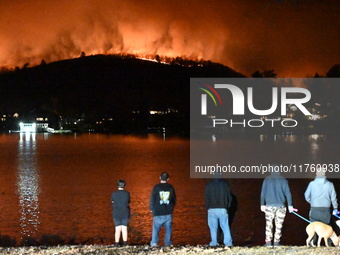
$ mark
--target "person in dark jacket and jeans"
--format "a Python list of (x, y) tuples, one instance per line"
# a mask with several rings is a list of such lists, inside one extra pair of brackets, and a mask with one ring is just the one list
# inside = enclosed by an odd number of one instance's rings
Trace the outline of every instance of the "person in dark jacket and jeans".
[(210, 246), (218, 246), (217, 235), (219, 224), (223, 232), (224, 238), (223, 242), (225, 246), (232, 247), (232, 239), (229, 225), (229, 221), (228, 210), (231, 205), (231, 200), (232, 198), (230, 189), (228, 183), (223, 179), (219, 178), (215, 178), (206, 184), (205, 191), (205, 205), (208, 212), (208, 224), (210, 231), (211, 239)]
[(171, 237), (172, 233), (172, 216), (176, 202), (176, 198), (175, 191), (174, 187), (168, 183), (169, 178), (169, 174), (167, 172), (163, 172), (160, 176), (160, 183), (155, 185), (153, 188), (150, 199), (150, 209), (153, 215), (153, 220), (152, 235), (151, 246), (157, 246), (159, 239), (159, 232), (162, 226), (165, 228), (164, 245), (168, 246), (172, 245)]
[(292, 201), (292, 197), (289, 186), (288, 182), (285, 178), (281, 176), (279, 172), (275, 172), (275, 166), (274, 164), (272, 173), (264, 179), (261, 192), (261, 211), (265, 213), (266, 224), (265, 235), (265, 246), (267, 247), (272, 246), (273, 232), (273, 221), (275, 221), (274, 248), (280, 246), (280, 241), (282, 234), (282, 228), (286, 214), (286, 208), (285, 204), (288, 203), (289, 212), (293, 211)]

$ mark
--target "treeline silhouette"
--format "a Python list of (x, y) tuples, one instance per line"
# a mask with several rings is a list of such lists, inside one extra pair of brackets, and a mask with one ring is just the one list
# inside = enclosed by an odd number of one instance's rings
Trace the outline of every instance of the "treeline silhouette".
[[(29, 67), (29, 63), (11, 70), (2, 68), (0, 74), (0, 114), (7, 115), (19, 114), (19, 119), (26, 121), (31, 121), (38, 117), (48, 117), (51, 127), (60, 128), (60, 117), (69, 124), (76, 120), (82, 120), (77, 124), (77, 128), (87, 130), (95, 127), (96, 131), (123, 132), (134, 132), (138, 130), (145, 130), (149, 127), (161, 127), (178, 132), (189, 129), (190, 77), (246, 77), (222, 64), (201, 60), (191, 60), (184, 57), (169, 58), (156, 55), (140, 56), (130, 54), (86, 56), (83, 51), (79, 58), (47, 63), (43, 59), (40, 65), (33, 67)], [(317, 82), (309, 85), (313, 97), (309, 105), (319, 104), (318, 111), (338, 124), (340, 104), (337, 100), (340, 96), (340, 86), (326, 87)], [(263, 84), (255, 92), (259, 109), (266, 109), (264, 104), (271, 95), (270, 85)], [(277, 73), (273, 69), (253, 72), (252, 77), (259, 78), (277, 78)], [(340, 77), (340, 65), (335, 65), (327, 72), (326, 77)], [(150, 110), (160, 111), (167, 114), (159, 115), (149, 115)], [(8, 125), (3, 125), (2, 129), (9, 129)], [(315, 78), (322, 77), (315, 73)]]
[[(10, 71), (5, 69), (0, 75), (0, 114), (11, 114), (18, 113), (20, 118), (27, 120), (33, 120), (35, 116), (47, 116), (55, 127), (60, 115), (64, 119), (82, 119), (85, 127), (89, 128), (100, 120), (111, 118), (110, 122), (104, 123), (105, 128), (114, 132), (119, 132), (129, 130), (144, 129), (150, 126), (160, 126), (172, 129), (188, 129), (189, 120), (190, 82), (190, 77), (245, 77), (245, 76), (223, 65), (207, 61), (195, 61), (179, 58), (169, 59), (170, 64), (163, 64), (159, 62), (145, 61), (137, 58), (133, 55), (103, 55), (87, 56), (83, 53), (79, 58), (49, 63), (42, 61), (39, 66), (31, 67), (27, 64), (22, 67)], [(165, 111), (168, 115), (156, 116), (149, 116), (149, 110)]]

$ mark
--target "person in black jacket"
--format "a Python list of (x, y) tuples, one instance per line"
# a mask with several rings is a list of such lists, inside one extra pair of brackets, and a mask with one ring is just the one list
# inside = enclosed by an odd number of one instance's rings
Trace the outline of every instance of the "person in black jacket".
[(172, 233), (172, 216), (174, 208), (176, 201), (175, 189), (172, 185), (168, 183), (169, 178), (169, 174), (167, 172), (163, 172), (160, 176), (160, 183), (155, 185), (153, 188), (150, 199), (150, 209), (152, 213), (153, 217), (152, 238), (151, 242), (151, 246), (157, 246), (159, 239), (159, 231), (163, 225), (165, 229), (164, 243), (166, 247), (172, 245), (171, 237)]
[[(265, 233), (266, 237), (264, 246), (269, 247), (273, 245), (275, 247), (280, 246), (280, 241), (282, 233), (282, 228), (283, 224), (286, 214), (286, 208), (285, 204), (288, 203), (289, 212), (293, 211), (292, 201), (292, 197), (288, 183), (286, 179), (280, 175), (280, 173), (273, 170), (271, 174), (265, 178), (262, 186), (261, 195), (261, 211), (265, 213), (266, 225)], [(274, 242), (272, 245), (273, 233), (273, 221), (275, 221), (275, 229)], [(276, 167), (273, 165), (273, 169)]]
[(223, 232), (224, 238), (223, 242), (225, 246), (232, 247), (232, 239), (230, 231), (229, 222), (228, 210), (230, 207), (232, 198), (230, 189), (228, 184), (225, 179), (215, 178), (206, 184), (205, 191), (205, 205), (208, 211), (208, 223), (210, 231), (211, 239), (210, 246), (218, 246), (217, 235), (219, 224)]
[(127, 229), (128, 224), (130, 216), (130, 209), (129, 205), (130, 201), (130, 193), (124, 189), (126, 185), (126, 183), (123, 179), (119, 179), (117, 183), (118, 189), (118, 190), (112, 193), (111, 198), (113, 212), (113, 216), (115, 227), (115, 246), (118, 247), (119, 243), (120, 237), (122, 234), (123, 242), (123, 246), (127, 245), (128, 232)]

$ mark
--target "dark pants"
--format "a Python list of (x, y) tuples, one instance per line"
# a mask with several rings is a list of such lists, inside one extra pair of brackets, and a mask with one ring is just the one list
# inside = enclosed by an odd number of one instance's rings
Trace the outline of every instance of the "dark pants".
[(330, 208), (322, 207), (311, 207), (310, 214), (309, 213), (310, 220), (311, 222), (318, 221), (322, 222), (328, 225), (330, 224), (331, 216), (331, 212)]

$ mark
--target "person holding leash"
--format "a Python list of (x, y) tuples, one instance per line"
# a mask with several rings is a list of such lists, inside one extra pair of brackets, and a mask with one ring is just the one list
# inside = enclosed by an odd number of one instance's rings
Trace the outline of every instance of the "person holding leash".
[[(330, 226), (331, 222), (331, 216), (332, 214), (336, 216), (338, 215), (338, 205), (336, 193), (333, 183), (327, 180), (326, 176), (326, 172), (320, 167), (318, 167), (316, 172), (316, 176), (314, 180), (310, 182), (304, 194), (306, 201), (310, 204), (310, 208), (309, 217), (311, 222), (319, 221)], [(313, 239), (313, 242), (316, 243), (317, 237), (316, 234)], [(333, 208), (333, 212), (332, 210), (331, 206)]]
[[(284, 221), (286, 214), (286, 208), (285, 204), (288, 203), (289, 212), (293, 211), (292, 201), (292, 197), (289, 186), (288, 182), (285, 178), (281, 176), (279, 171), (275, 171), (275, 166), (273, 164), (272, 173), (264, 179), (261, 192), (261, 211), (265, 213), (266, 226), (265, 231), (265, 247), (269, 247), (274, 246), (274, 248), (280, 246), (280, 241), (282, 234), (282, 229)], [(272, 245), (273, 237), (273, 221), (275, 221), (275, 227), (274, 242)]]
[(311, 205), (309, 216), (311, 222), (318, 221), (322, 222), (328, 225), (330, 224), (332, 212), (331, 205), (333, 208), (333, 215), (338, 215), (338, 205), (336, 193), (333, 183), (327, 180), (325, 172), (321, 168), (317, 168), (316, 176), (314, 180), (310, 182), (304, 194), (306, 201)]

